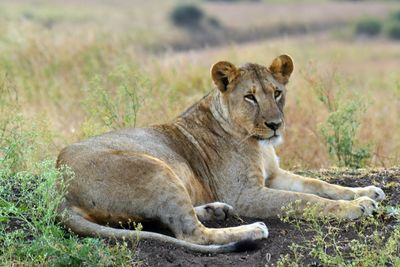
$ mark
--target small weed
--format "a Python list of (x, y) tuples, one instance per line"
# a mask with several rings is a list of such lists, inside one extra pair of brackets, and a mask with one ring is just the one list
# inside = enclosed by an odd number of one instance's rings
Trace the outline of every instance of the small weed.
[(114, 129), (128, 127), (134, 127), (136, 123), (138, 111), (140, 107), (140, 100), (139, 95), (146, 83), (146, 79), (140, 74), (136, 70), (132, 70), (125, 66), (111, 73), (105, 78), (97, 76), (92, 80), (87, 91), (87, 95), (82, 103), (89, 119), (83, 124), (83, 137), (87, 137), (102, 132), (107, 129)]
[[(296, 266), (303, 265), (304, 261), (304, 255), (310, 255), (315, 261), (315, 265), (330, 266), (397, 266), (400, 261), (399, 253), (400, 249), (400, 226), (396, 223), (391, 232), (383, 232), (381, 226), (385, 221), (392, 220), (400, 220), (399, 216), (395, 219), (390, 217), (382, 208), (375, 217), (366, 217), (359, 220), (350, 222), (330, 217), (320, 217), (315, 206), (310, 206), (305, 209), (301, 220), (294, 217), (294, 212), (292, 206), (284, 207), (284, 215), (280, 217), (282, 221), (292, 224), (302, 236), (303, 240), (302, 244), (292, 244), (290, 248), (292, 253), (282, 256), (277, 265), (280, 266)], [(354, 238), (349, 240), (342, 237), (354, 235)]]

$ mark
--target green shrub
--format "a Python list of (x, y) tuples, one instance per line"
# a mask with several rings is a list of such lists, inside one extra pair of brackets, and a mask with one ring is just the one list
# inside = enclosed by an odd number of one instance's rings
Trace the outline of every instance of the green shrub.
[(359, 121), (359, 114), (366, 109), (361, 101), (350, 101), (341, 105), (340, 105), (338, 109), (330, 113), (326, 121), (322, 124), (320, 129), (328, 148), (329, 153), (335, 157), (339, 165), (339, 166), (354, 167), (364, 167), (367, 159), (369, 159), (371, 155), (368, 147), (361, 147), (357, 145), (356, 138), (357, 130), (360, 124)]
[[(92, 238), (80, 238), (67, 232), (57, 223), (57, 209), (64, 196), (65, 185), (59, 182), (60, 175), (73, 177), (71, 171), (65, 168), (60, 170), (56, 169), (54, 160), (47, 160), (34, 165), (34, 168), (28, 171), (19, 171), (9, 176), (10, 172), (1, 173), (0, 181), (0, 266), (123, 266), (130, 265), (137, 261), (135, 251), (130, 248), (126, 242), (112, 246), (108, 245), (104, 240)], [(138, 240), (131, 240), (134, 246)]]
[(213, 26), (213, 27), (217, 28), (221, 27), (221, 24), (219, 20), (214, 17), (208, 17), (207, 21), (209, 25)]
[(9, 81), (6, 75), (2, 74), (0, 78), (0, 163), (0, 173), (6, 175), (10, 175), (18, 169), (22, 169), (27, 168), (34, 152), (33, 149), (34, 142), (32, 140), (38, 140), (38, 131), (34, 131), (34, 125), (28, 125), (21, 114), (21, 109), (18, 103), (18, 94), (14, 89), (14, 85)]
[(140, 93), (148, 80), (134, 68), (129, 68), (125, 66), (116, 69), (105, 78), (100, 76), (95, 76), (90, 83), (89, 88), (86, 89), (86, 96), (82, 103), (85, 111), (90, 119), (83, 124), (84, 138), (107, 130), (128, 127), (135, 127), (137, 116), (140, 106), (139, 91)]
[(173, 8), (173, 9), (170, 14), (170, 18), (172, 21), (174, 25), (181, 27), (193, 27), (198, 26), (204, 17), (204, 13), (198, 6), (191, 4), (180, 4)]
[(313, 87), (318, 99), (325, 107), (328, 112), (328, 117), (320, 126), (320, 131), (324, 139), (330, 155), (334, 157), (339, 166), (354, 167), (363, 167), (371, 155), (369, 146), (360, 146), (356, 139), (357, 131), (360, 125), (360, 116), (366, 108), (362, 99), (353, 96), (354, 100), (346, 100), (349, 96), (346, 86), (340, 78), (335, 75), (329, 79), (330, 84), (335, 84), (335, 86), (325, 85), (322, 81)]
[(397, 11), (392, 13), (391, 18), (396, 21), (399, 21), (400, 23), (400, 10)]
[(380, 33), (382, 29), (382, 22), (377, 19), (373, 18), (364, 18), (356, 23), (356, 28), (355, 30), (356, 34), (372, 36), (376, 36), (376, 35), (380, 34)]
[(387, 33), (389, 37), (390, 38), (396, 40), (400, 40), (400, 20), (395, 22), (394, 22), (387, 27)]

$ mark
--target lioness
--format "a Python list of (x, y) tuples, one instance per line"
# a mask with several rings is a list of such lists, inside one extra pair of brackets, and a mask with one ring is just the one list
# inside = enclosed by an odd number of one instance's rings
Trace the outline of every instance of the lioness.
[[(110, 132), (69, 146), (62, 150), (58, 158), (57, 165), (68, 165), (75, 173), (75, 177), (68, 186), (66, 197), (59, 210), (61, 219), (65, 226), (79, 235), (123, 238), (136, 237), (163, 240), (187, 247), (193, 250), (207, 252), (223, 252), (236, 250), (242, 240), (256, 240), (268, 237), (267, 227), (261, 222), (235, 227), (217, 229), (205, 227), (200, 221), (224, 219), (234, 211), (239, 215), (260, 218), (275, 216), (280, 213), (283, 206), (293, 203), (300, 215), (307, 203), (316, 204), (323, 215), (333, 215), (338, 217), (352, 219), (371, 214), (377, 207), (376, 202), (385, 198), (384, 191), (374, 186), (359, 188), (348, 188), (293, 174), (280, 168), (274, 148), (281, 141), (284, 124), (284, 107), (287, 83), (294, 67), (292, 59), (287, 55), (281, 55), (273, 60), (269, 67), (251, 63), (238, 67), (224, 60), (212, 66), (211, 76), (217, 87), (170, 123), (142, 129), (136, 128)], [(176, 238), (156, 233), (112, 228), (111, 226), (130, 221), (138, 222), (156, 219), (171, 230)]]

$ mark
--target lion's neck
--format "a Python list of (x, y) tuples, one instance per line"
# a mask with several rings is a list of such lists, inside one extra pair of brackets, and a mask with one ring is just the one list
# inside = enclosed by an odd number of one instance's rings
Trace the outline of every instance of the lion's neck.
[(212, 95), (212, 99), (210, 99), (210, 103), (209, 107), (211, 113), (215, 119), (221, 126), (225, 131), (229, 132), (233, 132), (229, 115), (229, 110), (223, 105), (222, 100), (222, 99), (219, 93), (215, 91)]
[(219, 92), (215, 91), (210, 102), (210, 111), (214, 118), (218, 123), (224, 130), (224, 131), (228, 133), (230, 138), (237, 141), (241, 142), (246, 139), (249, 139), (249, 135), (244, 129), (243, 127), (239, 126), (231, 120), (230, 110), (227, 107), (223, 102), (223, 98)]
[(217, 133), (224, 138), (228, 138), (233, 141), (235, 140), (239, 141), (245, 139), (246, 135), (241, 128), (235, 128), (230, 118), (229, 111), (223, 103), (223, 100), (218, 90), (213, 90), (199, 101), (188, 109), (177, 118), (176, 122), (181, 125), (189, 125), (193, 126), (196, 125), (196, 127), (190, 127), (186, 130), (196, 135), (196, 130), (203, 131), (207, 129), (212, 132)]

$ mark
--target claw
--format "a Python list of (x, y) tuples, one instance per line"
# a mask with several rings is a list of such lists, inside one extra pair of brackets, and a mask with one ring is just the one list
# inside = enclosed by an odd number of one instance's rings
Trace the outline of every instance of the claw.
[(367, 213), (366, 212), (366, 208), (362, 205), (360, 205), (360, 208), (363, 214)]

